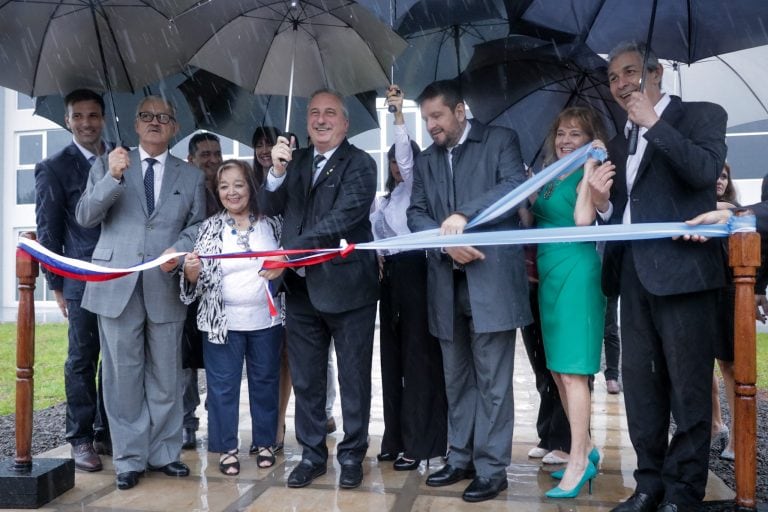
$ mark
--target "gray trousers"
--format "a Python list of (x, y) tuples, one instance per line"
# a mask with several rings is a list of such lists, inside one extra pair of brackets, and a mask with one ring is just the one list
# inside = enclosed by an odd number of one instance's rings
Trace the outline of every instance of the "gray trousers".
[(140, 279), (123, 313), (116, 318), (98, 317), (101, 340), (104, 399), (112, 437), (114, 467), (117, 474), (129, 471), (144, 471), (147, 465), (162, 466), (180, 459), (182, 422), (181, 335), (184, 322), (152, 323), (147, 316)]
[(459, 468), (466, 468), (474, 464), (478, 476), (491, 477), (504, 473), (511, 460), (511, 449), (514, 423), (513, 380), (515, 330), (487, 333), (475, 333), (473, 326), (466, 276), (457, 275), (454, 285), (454, 340), (439, 339), (442, 351), (448, 406), (448, 441), (450, 448), (448, 463)]

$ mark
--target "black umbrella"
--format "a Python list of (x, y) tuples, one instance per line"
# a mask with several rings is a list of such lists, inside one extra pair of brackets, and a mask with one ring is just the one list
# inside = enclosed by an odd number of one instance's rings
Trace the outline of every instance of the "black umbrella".
[(653, 2), (645, 1), (610, 0), (536, 0), (527, 8), (522, 16), (523, 20), (576, 35), (597, 53), (607, 53), (618, 43), (626, 40), (647, 41), (651, 18), (654, 10), (656, 17), (650, 46), (659, 57), (680, 62), (690, 63), (708, 57), (752, 47), (768, 44), (768, 8), (764, 0), (663, 0), (654, 8)]
[(365, 8), (349, 0), (242, 0), (238, 2), (211, 2), (200, 7), (197, 13), (210, 19), (213, 25), (219, 27), (214, 37), (210, 38), (191, 59), (191, 64), (219, 75), (257, 94), (273, 94), (305, 97), (321, 87), (330, 87), (345, 95), (386, 87), (389, 82), (389, 71), (394, 59), (406, 46), (405, 42)]
[[(192, 110), (185, 97), (177, 87), (189, 79), (189, 74), (178, 73), (153, 84), (145, 86), (135, 92), (115, 92), (111, 94), (111, 101), (106, 101), (105, 119), (113, 119), (114, 123), (106, 123), (104, 130), (104, 139), (111, 141), (119, 141), (124, 145), (135, 147), (138, 143), (138, 137), (134, 129), (136, 109), (141, 99), (149, 95), (161, 96), (173, 104), (176, 109), (176, 115), (179, 131), (171, 142), (171, 146), (195, 130), (195, 119)], [(35, 114), (50, 120), (66, 128), (64, 121), (66, 110), (64, 102), (64, 96), (59, 94), (51, 94), (35, 98)]]
[(399, 17), (395, 24), (396, 31), (405, 38), (410, 45), (395, 62), (393, 81), (401, 85), (409, 96), (416, 96), (430, 83), (435, 80), (453, 78), (462, 71), (469, 61), (475, 45), (506, 36), (509, 32), (509, 22), (504, 0), (480, 0), (473, 2), (462, 0), (419, 0), (408, 10)]
[[(710, 56), (768, 44), (768, 11), (764, 0), (744, 0), (729, 2), (718, 0), (666, 0), (659, 6), (657, 0), (650, 2), (629, 2), (622, 0), (539, 0), (528, 7), (523, 15), (525, 20), (574, 34), (597, 52), (607, 53), (617, 44), (625, 40), (643, 41), (660, 57), (680, 62), (691, 63)], [(633, 126), (629, 141), (629, 154), (634, 154), (637, 142), (638, 128)], [(646, 67), (644, 62), (641, 86), (644, 90)]]
[[(284, 122), (287, 98), (279, 96), (257, 96), (230, 82), (204, 70), (190, 70), (167, 78), (133, 93), (113, 93), (113, 102), (108, 102), (106, 116), (114, 118), (119, 125), (123, 143), (133, 147), (139, 143), (134, 128), (135, 110), (140, 100), (147, 95), (155, 95), (163, 97), (175, 106), (179, 132), (172, 141), (172, 145), (196, 130), (212, 131), (250, 146), (252, 134), (257, 126), (278, 126)], [(350, 136), (379, 127), (375, 105), (376, 94), (373, 90), (344, 99), (350, 114)], [(48, 95), (36, 98), (35, 114), (46, 118), (64, 127), (65, 106), (63, 95)], [(290, 128), (303, 142), (307, 134), (304, 115), (296, 117)], [(293, 105), (298, 112), (304, 112), (307, 107), (307, 99), (294, 98)], [(106, 126), (105, 135), (106, 140), (116, 140), (112, 126)]]
[[(247, 90), (204, 70), (199, 70), (189, 79), (182, 83), (179, 87), (191, 108), (195, 126), (199, 129), (209, 130), (250, 145), (253, 131), (259, 126), (269, 126), (284, 127), (288, 108), (288, 97), (277, 95), (253, 95)], [(376, 91), (368, 91), (345, 97), (344, 102), (348, 110), (350, 123), (348, 137), (379, 127), (376, 106)], [(291, 102), (291, 109), (299, 114), (292, 117), (288, 130), (296, 135), (302, 144), (307, 140), (306, 118), (305, 113), (308, 106), (308, 99), (294, 96)]]
[(518, 133), (524, 160), (529, 165), (534, 165), (541, 155), (541, 150), (549, 128), (556, 116), (566, 107), (579, 105), (591, 107), (601, 114), (610, 136), (624, 125), (625, 114), (612, 98), (608, 85), (605, 60), (580, 43), (557, 44), (521, 36), (511, 36), (477, 46), (473, 57), (461, 77), (465, 97), (474, 117), (485, 123), (510, 127)]
[(43, 1), (4, 0), (0, 4), (0, 84), (33, 97), (54, 94), (63, 95), (77, 88), (87, 88), (103, 92), (121, 91), (132, 92), (182, 70), (197, 47), (210, 36), (209, 21), (187, 13), (195, 9), (200, 0), (89, 0)]

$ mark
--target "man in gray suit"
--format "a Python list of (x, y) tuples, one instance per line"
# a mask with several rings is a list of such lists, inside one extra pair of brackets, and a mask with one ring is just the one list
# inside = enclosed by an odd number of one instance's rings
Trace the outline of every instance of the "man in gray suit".
[[(532, 322), (522, 246), (498, 246), (479, 249), (467, 246), (428, 251), (428, 311), (430, 332), (441, 341), (449, 412), (448, 437), (450, 452), (446, 465), (427, 479), (427, 486), (445, 486), (469, 477), (473, 479), (462, 495), (466, 501), (475, 502), (491, 499), (507, 488), (506, 467), (510, 462), (514, 412), (512, 381), (515, 329)], [(413, 232), (436, 228), (444, 235), (461, 234), (470, 219), (525, 180), (525, 175), (516, 132), (500, 127), (488, 127), (466, 118), (464, 104), (456, 82), (438, 81), (429, 85), (416, 100), (434, 143), (416, 158), (413, 189), (408, 215), (408, 226)], [(483, 230), (505, 230), (518, 228), (519, 219), (515, 209), (485, 226)]]
[[(132, 489), (146, 469), (162, 472), (170, 476), (188, 476), (189, 468), (179, 461), (182, 441), (181, 336), (186, 310), (179, 298), (178, 259), (172, 259), (160, 267), (109, 281), (87, 283), (81, 306), (97, 314), (102, 346), (103, 381), (106, 409), (112, 431), (114, 463), (118, 489)], [(99, 158), (91, 169), (86, 190), (77, 205), (76, 218), (85, 227), (101, 226), (101, 234), (93, 253), (92, 262), (107, 267), (128, 267), (170, 252), (190, 251), (205, 213), (204, 177), (200, 170), (168, 153), (169, 142), (178, 130), (172, 105), (158, 97), (148, 96), (138, 106), (135, 126), (140, 146), (131, 152), (119, 147), (106, 158)]]

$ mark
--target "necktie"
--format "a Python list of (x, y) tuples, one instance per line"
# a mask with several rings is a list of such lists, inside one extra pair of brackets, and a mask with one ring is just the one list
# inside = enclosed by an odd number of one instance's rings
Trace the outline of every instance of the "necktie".
[(151, 215), (154, 209), (154, 172), (153, 165), (158, 161), (153, 158), (148, 158), (144, 160), (148, 163), (144, 178), (144, 186), (147, 205), (148, 214)]
[(321, 168), (322, 169), (325, 158), (322, 154), (319, 154), (314, 157), (313, 164), (313, 176), (312, 183), (314, 186), (319, 176)]

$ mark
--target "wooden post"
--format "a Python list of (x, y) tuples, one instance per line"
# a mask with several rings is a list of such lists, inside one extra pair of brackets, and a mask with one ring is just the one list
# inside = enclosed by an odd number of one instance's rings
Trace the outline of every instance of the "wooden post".
[(736, 504), (737, 510), (756, 510), (756, 345), (755, 306), (754, 291), (756, 268), (760, 266), (760, 236), (757, 232), (734, 233), (729, 238), (729, 263), (733, 270), (735, 290), (734, 346), (735, 410), (735, 460)]
[[(36, 279), (39, 273), (39, 265), (25, 252), (17, 248), (16, 259), (16, 273), (18, 280), (19, 300), (17, 323), (16, 416), (16, 456), (10, 464), (0, 463), (0, 509), (10, 508), (17, 509), (39, 508), (74, 487), (74, 476), (75, 468), (73, 459), (36, 458), (33, 464), (31, 452), (33, 408), (35, 335), (34, 291)], [(20, 236), (35, 241), (35, 233), (27, 232)]]
[[(16, 394), (16, 453), (13, 469), (21, 472), (30, 470), (32, 466), (31, 444), (32, 438), (34, 374), (35, 322), (34, 294), (36, 279), (39, 274), (39, 265), (25, 252), (17, 249), (16, 258), (16, 275), (18, 279), (19, 299), (17, 323)], [(36, 240), (35, 234), (27, 231), (20, 236), (33, 240)]]

